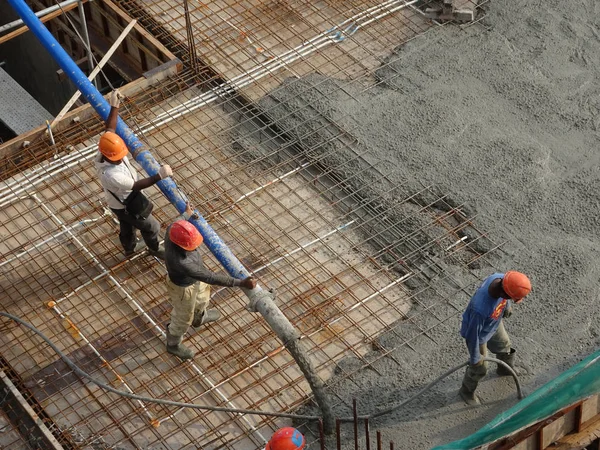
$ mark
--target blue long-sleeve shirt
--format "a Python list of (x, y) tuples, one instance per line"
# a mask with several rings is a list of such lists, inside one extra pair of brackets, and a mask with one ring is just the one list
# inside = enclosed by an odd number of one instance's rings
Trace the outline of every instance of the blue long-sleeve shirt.
[(481, 286), (479, 287), (471, 299), (462, 317), (461, 335), (466, 341), (470, 356), (470, 364), (475, 364), (479, 362), (481, 357), (479, 346), (488, 342), (497, 330), (503, 315), (505, 308), (510, 306), (510, 300), (502, 298), (494, 298), (488, 293), (488, 289), (491, 283), (496, 279), (504, 279), (504, 273), (494, 273), (485, 279)]

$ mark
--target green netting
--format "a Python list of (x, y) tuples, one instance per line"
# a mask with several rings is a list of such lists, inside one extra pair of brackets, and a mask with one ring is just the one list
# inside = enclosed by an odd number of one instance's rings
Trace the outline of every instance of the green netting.
[(461, 440), (437, 447), (432, 450), (443, 450), (458, 449), (465, 450), (479, 447), (493, 442), (512, 434), (546, 418), (551, 416), (558, 411), (573, 404), (586, 397), (600, 392), (600, 350), (599, 350), (543, 386), (508, 410), (500, 414), (493, 420), (475, 433)]

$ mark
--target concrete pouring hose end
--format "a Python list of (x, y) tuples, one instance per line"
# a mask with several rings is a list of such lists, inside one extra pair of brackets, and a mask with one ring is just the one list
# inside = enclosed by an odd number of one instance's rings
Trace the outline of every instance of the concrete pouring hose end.
[[(390, 413), (408, 404), (428, 391), (434, 386), (444, 379), (455, 372), (468, 365), (470, 363), (467, 361), (449, 370), (428, 384), (418, 392), (404, 401), (396, 405), (375, 412), (366, 416), (359, 416), (358, 419), (373, 419)], [(515, 381), (518, 399), (520, 400), (526, 396), (523, 393), (518, 377), (515, 371), (505, 362), (495, 358), (487, 357), (483, 357), (482, 360), (496, 363), (502, 366), (508, 370)], [(343, 422), (354, 422), (355, 418), (353, 417), (344, 417), (339, 420)]]

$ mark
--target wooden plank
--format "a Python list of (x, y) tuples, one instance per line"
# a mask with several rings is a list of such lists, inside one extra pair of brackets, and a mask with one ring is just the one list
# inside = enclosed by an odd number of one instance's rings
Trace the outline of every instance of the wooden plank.
[[(88, 77), (90, 81), (94, 79), (113, 54), (114, 53), (133, 27), (138, 22), (134, 18), (127, 26), (106, 53)], [(82, 93), (78, 90), (75, 93), (55, 118), (50, 125), (51, 130), (57, 122), (61, 120), (77, 100)]]
[(545, 449), (560, 438), (574, 431), (576, 426), (576, 412), (580, 407), (579, 403), (575, 408), (555, 420), (543, 428), (544, 439), (542, 443), (541, 449)]
[(20, 392), (8, 377), (3, 370), (0, 370), (0, 385), (2, 385), (4, 393), (4, 399), (3, 403), (7, 402), (7, 398), (11, 400), (9, 408), (13, 414), (17, 412), (18, 421), (26, 428), (33, 438), (38, 439), (45, 449), (63, 450), (64, 448), (56, 439), (49, 430), (38, 415), (29, 404)]
[(600, 413), (600, 397), (597, 395), (593, 395), (585, 401), (582, 406), (582, 420), (583, 428), (585, 427), (585, 423), (590, 420), (594, 418), (596, 415)]
[(552, 424), (556, 420), (571, 412), (577, 408), (582, 402), (580, 401), (557, 412), (551, 416), (518, 432), (513, 435), (502, 438), (495, 442), (488, 445), (487, 450), (506, 450), (511, 449), (518, 444), (529, 439), (532, 436), (537, 434), (539, 430)]
[[(181, 66), (176, 59), (176, 63), (169, 65), (165, 64), (163, 70), (153, 72), (126, 85), (118, 89), (126, 96), (131, 96), (144, 89), (179, 72)], [(28, 132), (20, 135), (9, 141), (0, 145), (0, 173), (3, 168), (3, 159), (21, 152), (21, 147), (24, 141), (28, 141), (32, 142), (45, 134), (47, 126), (43, 125)], [(97, 113), (89, 104), (85, 104), (69, 112), (65, 116), (55, 127), (55, 130), (59, 130), (69, 127), (72, 123), (73, 118), (78, 117), (80, 121), (86, 120)]]
[(575, 414), (575, 421), (574, 428), (576, 433), (577, 433), (581, 432), (582, 428), (583, 407), (583, 404), (580, 404), (577, 409), (576, 407)]
[(593, 420), (589, 421), (587, 425), (578, 433), (570, 434), (559, 439), (552, 448), (554, 450), (582, 450), (598, 439), (600, 439), (600, 415), (597, 415)]
[[(63, 14), (63, 13), (71, 10), (77, 7), (79, 4), (75, 3), (62, 8), (44, 16), (39, 20), (44, 23)], [(1, 44), (28, 31), (30, 29), (26, 26), (23, 26), (1, 37), (0, 38), (0, 44)], [(82, 0), (83, 2), (87, 2), (87, 0)]]
[[(154, 46), (170, 60), (176, 59), (176, 56), (172, 53), (161, 43), (154, 36), (149, 33), (141, 26), (137, 25), (135, 28), (135, 30)], [(125, 21), (129, 22), (133, 19), (124, 12), (117, 6), (109, 0), (105, 0), (101, 2), (117, 14), (115, 15), (122, 17)]]

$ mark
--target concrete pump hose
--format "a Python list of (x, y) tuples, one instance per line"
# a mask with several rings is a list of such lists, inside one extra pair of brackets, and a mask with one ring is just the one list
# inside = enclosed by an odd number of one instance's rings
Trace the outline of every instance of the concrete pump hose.
[(90, 381), (106, 391), (128, 398), (141, 401), (178, 407), (182, 407), (203, 410), (244, 414), (266, 416), (279, 417), (303, 420), (320, 420), (321, 416), (316, 416), (300, 415), (267, 411), (252, 410), (237, 408), (218, 407), (173, 401), (170, 400), (147, 397), (118, 390), (96, 379), (81, 369), (66, 355), (46, 336), (42, 332), (32, 325), (16, 316), (0, 311), (0, 315), (8, 318), (22, 325), (37, 334), (44, 340), (77, 375)]
[[(465, 362), (449, 370), (428, 384), (418, 392), (404, 401), (393, 406), (375, 412), (367, 416), (360, 416), (359, 419), (372, 419), (392, 412), (408, 404), (429, 390), (445, 378), (469, 364), (469, 362)], [(519, 399), (523, 399), (524, 397), (518, 377), (515, 371), (505, 362), (495, 358), (487, 357), (482, 357), (482, 360), (496, 363), (502, 366), (508, 370), (515, 381), (518, 397)], [(346, 422), (354, 422), (354, 417), (346, 417), (339, 420)]]
[[(172, 406), (204, 410), (267, 416), (313, 421), (323, 419), (319, 416), (313, 416), (254, 410), (219, 407), (174, 401), (142, 396), (118, 390), (96, 379), (81, 369), (66, 355), (46, 336), (36, 327), (18, 317), (0, 310), (0, 316), (8, 318), (24, 326), (41, 337), (77, 375), (90, 381), (106, 391), (131, 399)], [(372, 419), (392, 412), (408, 404), (429, 390), (445, 378), (469, 364), (465, 362), (447, 371), (408, 399), (396, 405), (375, 412), (367, 416), (359, 416), (358, 419)], [(506, 368), (514, 379), (519, 399), (525, 398), (517, 375), (509, 365), (502, 361), (495, 358), (483, 357), (484, 361), (496, 362)], [(343, 422), (354, 422), (354, 417), (346, 417), (339, 420)]]

